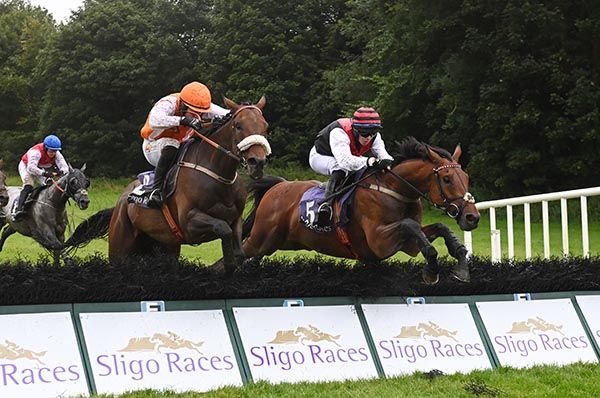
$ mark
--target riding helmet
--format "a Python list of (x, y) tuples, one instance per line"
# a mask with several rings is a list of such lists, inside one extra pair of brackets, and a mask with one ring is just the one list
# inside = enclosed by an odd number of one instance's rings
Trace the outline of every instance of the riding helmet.
[(61, 146), (61, 140), (55, 135), (49, 135), (44, 138), (43, 144), (46, 149), (54, 150), (58, 151), (62, 149)]
[(183, 87), (180, 93), (180, 100), (192, 110), (198, 112), (209, 112), (211, 109), (211, 94), (208, 88), (204, 84), (197, 82), (191, 82)]

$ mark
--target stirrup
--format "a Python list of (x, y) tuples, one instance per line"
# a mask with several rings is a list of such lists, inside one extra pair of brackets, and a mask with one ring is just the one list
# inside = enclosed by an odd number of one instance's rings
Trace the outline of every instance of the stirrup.
[(23, 218), (26, 213), (24, 209), (19, 209), (21, 210), (16, 210), (12, 216), (12, 220), (15, 221), (19, 219)]
[(159, 209), (161, 208), (163, 203), (163, 199), (161, 190), (157, 189), (155, 189), (149, 193), (148, 198), (147, 206), (151, 208)]
[(322, 227), (327, 225), (332, 218), (332, 209), (331, 205), (327, 202), (323, 202), (319, 207), (317, 211), (317, 216), (316, 225)]

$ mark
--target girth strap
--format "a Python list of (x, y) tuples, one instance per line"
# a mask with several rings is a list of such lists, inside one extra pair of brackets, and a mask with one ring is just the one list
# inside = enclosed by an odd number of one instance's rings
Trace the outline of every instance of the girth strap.
[(340, 225), (340, 221), (339, 216), (341, 212), (341, 205), (339, 201), (335, 201), (334, 208), (334, 223), (338, 239), (342, 245), (346, 246), (346, 247), (350, 253), (355, 259), (359, 259), (359, 257), (352, 247), (352, 244), (348, 234), (345, 228)]
[(162, 213), (166, 220), (172, 233), (178, 238), (179, 238), (182, 243), (185, 243), (186, 241), (182, 231), (173, 217), (169, 208), (165, 202), (161, 209)]

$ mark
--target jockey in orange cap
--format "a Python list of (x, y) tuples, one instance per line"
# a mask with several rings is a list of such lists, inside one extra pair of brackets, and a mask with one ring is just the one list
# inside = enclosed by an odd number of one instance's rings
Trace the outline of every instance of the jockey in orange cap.
[(216, 116), (225, 116), (230, 111), (212, 103), (210, 90), (203, 84), (198, 82), (191, 82), (183, 87), (180, 93), (171, 94), (162, 98), (154, 105), (149, 114), (145, 124), (140, 133), (144, 140), (142, 149), (145, 157), (149, 163), (155, 166), (155, 173), (154, 182), (149, 194), (148, 206), (154, 208), (160, 208), (163, 202), (162, 191), (162, 186), (167, 172), (175, 159), (180, 143), (193, 135), (193, 130), (202, 131), (202, 120), (211, 119)]
[[(379, 114), (372, 107), (361, 107), (354, 113), (352, 118), (341, 118), (334, 121), (319, 132), (309, 156), (309, 163), (312, 169), (320, 174), (330, 176), (326, 189), (325, 198), (330, 197), (339, 186), (346, 174), (351, 171), (356, 171), (369, 166), (381, 169), (388, 168), (392, 163), (393, 159), (386, 150), (385, 146), (380, 133), (382, 127)], [(317, 216), (317, 224), (324, 227), (331, 218), (332, 214), (331, 204), (334, 198), (329, 198), (320, 205)], [(375, 157), (362, 157), (370, 150)]]

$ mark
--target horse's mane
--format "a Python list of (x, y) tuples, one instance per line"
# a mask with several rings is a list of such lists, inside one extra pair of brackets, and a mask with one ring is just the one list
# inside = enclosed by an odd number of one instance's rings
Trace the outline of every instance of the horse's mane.
[(429, 159), (428, 149), (430, 149), (442, 157), (452, 161), (452, 155), (445, 149), (427, 144), (418, 140), (412, 136), (408, 136), (401, 141), (394, 141), (394, 150), (391, 154), (394, 159), (394, 165), (410, 159)]
[(219, 129), (226, 123), (230, 120), (234, 113), (230, 112), (225, 115), (221, 117), (216, 115), (213, 119), (211, 128), (207, 131), (205, 135), (207, 136), (211, 136), (213, 134)]
[[(211, 128), (205, 133), (206, 136), (210, 136), (213, 134), (232, 118), (234, 112), (231, 111), (229, 112), (223, 116), (215, 116), (213, 119)], [(248, 105), (252, 105), (252, 103), (247, 101), (239, 104), (241, 106)], [(195, 138), (199, 139), (198, 137)]]

